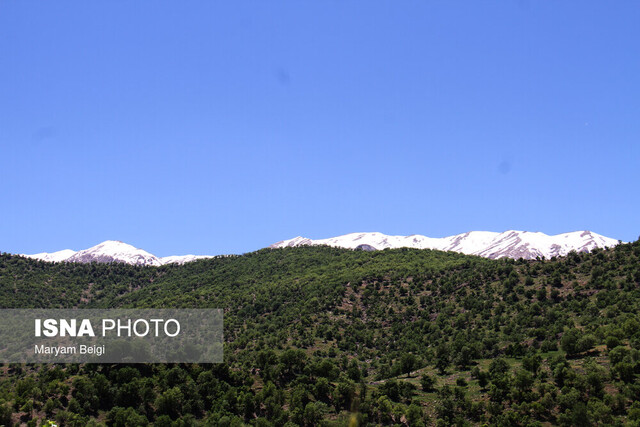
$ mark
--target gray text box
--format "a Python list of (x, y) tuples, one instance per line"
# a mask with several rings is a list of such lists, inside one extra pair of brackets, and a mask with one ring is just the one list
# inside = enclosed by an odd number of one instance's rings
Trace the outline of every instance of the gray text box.
[(223, 361), (223, 313), (221, 309), (0, 309), (0, 363), (219, 363)]

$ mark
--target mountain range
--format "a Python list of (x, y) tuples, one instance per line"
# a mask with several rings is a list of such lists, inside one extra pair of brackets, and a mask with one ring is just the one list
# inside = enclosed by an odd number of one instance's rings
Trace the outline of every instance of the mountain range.
[(83, 263), (98, 262), (102, 263), (119, 262), (135, 265), (140, 265), (157, 266), (174, 263), (181, 264), (205, 258), (212, 258), (212, 256), (186, 255), (176, 256), (158, 257), (150, 253), (123, 242), (112, 240), (108, 240), (85, 250), (75, 251), (67, 249), (51, 253), (41, 253), (24, 256), (45, 261), (54, 262), (78, 262)]
[(292, 239), (280, 241), (270, 246), (274, 248), (310, 245), (326, 245), (351, 249), (374, 250), (403, 247), (421, 249), (432, 249), (446, 251), (451, 251), (493, 259), (506, 257), (516, 259), (520, 258), (533, 259), (540, 257), (550, 258), (556, 256), (563, 256), (572, 251), (581, 252), (588, 252), (596, 248), (611, 247), (617, 245), (620, 241), (588, 231), (579, 231), (554, 235), (549, 235), (539, 232), (533, 232), (511, 230), (500, 233), (484, 231), (473, 231), (461, 234), (440, 238), (432, 238), (421, 235), (399, 236), (391, 236), (376, 232), (362, 233), (353, 233), (331, 238), (315, 240), (299, 236)]
[[(351, 249), (374, 250), (405, 247), (409, 248), (451, 251), (494, 259), (502, 257), (532, 259), (539, 257), (550, 258), (554, 256), (564, 256), (571, 251), (587, 252), (597, 248), (611, 247), (617, 245), (620, 241), (588, 231), (580, 231), (549, 236), (543, 233), (511, 230), (502, 233), (482, 231), (474, 231), (442, 238), (432, 238), (421, 235), (399, 236), (386, 235), (378, 232), (355, 233), (324, 239), (314, 240), (300, 236), (292, 239), (280, 241), (269, 246), (271, 248), (292, 247), (310, 245), (326, 245)], [(23, 256), (50, 262), (78, 262), (83, 263), (98, 262), (102, 263), (119, 262), (135, 265), (157, 266), (174, 263), (181, 264), (214, 256), (187, 255), (159, 257), (121, 241), (109, 240), (84, 250), (76, 251), (67, 249), (51, 253), (41, 253)]]

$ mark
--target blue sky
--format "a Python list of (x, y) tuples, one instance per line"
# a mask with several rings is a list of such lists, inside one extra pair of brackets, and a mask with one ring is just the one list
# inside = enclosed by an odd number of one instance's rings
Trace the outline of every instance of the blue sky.
[(531, 230), (551, 234), (586, 229), (622, 240), (636, 240), (640, 234), (638, 185), (640, 181), (640, 7), (633, 1), (444, 1), (290, 1), (189, 2), (137, 1), (0, 2), (0, 251), (20, 253), (86, 248), (108, 239), (122, 240), (160, 256), (189, 253), (210, 254), (247, 252), (296, 235), (321, 238), (357, 231), (444, 236), (472, 230)]

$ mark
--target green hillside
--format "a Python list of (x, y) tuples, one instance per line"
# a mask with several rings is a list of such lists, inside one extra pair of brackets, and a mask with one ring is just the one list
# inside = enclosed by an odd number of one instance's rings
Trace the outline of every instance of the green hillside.
[(321, 247), (286, 248), (159, 267), (137, 267), (120, 264), (52, 264), (6, 254), (0, 255), (0, 305), (5, 308), (208, 307), (225, 310), (225, 363), (213, 365), (5, 365), (0, 376), (0, 424), (41, 425), (47, 418), (61, 425), (174, 426), (209, 425), (485, 425), (640, 425), (640, 241), (611, 249), (541, 261), (493, 260), (437, 251), (401, 249), (370, 252)]

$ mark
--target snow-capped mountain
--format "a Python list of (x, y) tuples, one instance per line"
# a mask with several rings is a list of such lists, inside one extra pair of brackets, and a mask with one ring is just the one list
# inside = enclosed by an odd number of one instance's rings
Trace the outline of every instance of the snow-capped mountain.
[(42, 253), (24, 256), (45, 261), (54, 262), (78, 262), (83, 263), (98, 262), (103, 263), (118, 262), (136, 265), (158, 266), (166, 264), (175, 263), (181, 264), (203, 258), (211, 258), (207, 256), (186, 255), (182, 256), (171, 256), (159, 258), (150, 253), (120, 241), (108, 240), (90, 248), (78, 252), (68, 249), (52, 253)]
[(116, 262), (121, 262), (134, 265), (147, 265), (160, 266), (162, 263), (159, 258), (143, 250), (134, 247), (128, 244), (118, 241), (108, 240), (88, 249), (82, 250), (77, 252), (65, 260), (68, 262), (78, 262), (82, 263), (99, 262), (103, 263)]
[(298, 236), (292, 239), (278, 242), (269, 247), (274, 248), (310, 245), (326, 245), (354, 249), (375, 250), (404, 247), (422, 249), (434, 249), (446, 251), (452, 251), (494, 259), (503, 257), (533, 259), (540, 257), (564, 256), (573, 250), (580, 252), (590, 251), (595, 248), (611, 247), (617, 245), (620, 241), (587, 231), (579, 231), (549, 236), (540, 232), (532, 232), (511, 230), (502, 233), (482, 231), (473, 231), (457, 235), (441, 238), (432, 238), (420, 235), (402, 236), (391, 236), (376, 232), (362, 233), (353, 233), (326, 239), (314, 240)]
[[(539, 257), (563, 256), (574, 250), (578, 252), (586, 252), (596, 248), (613, 247), (620, 241), (587, 231), (579, 231), (549, 236), (543, 233), (510, 230), (502, 233), (481, 231), (474, 231), (442, 238), (432, 238), (420, 235), (402, 236), (391, 236), (376, 232), (364, 233), (353, 233), (331, 238), (315, 240), (299, 237), (278, 242), (270, 246), (271, 248), (290, 247), (309, 245), (326, 245), (354, 249), (360, 249), (368, 251), (403, 247), (452, 251), (494, 259), (503, 257), (533, 259)], [(50, 262), (78, 262), (83, 263), (98, 262), (102, 263), (119, 262), (135, 265), (157, 266), (174, 263), (182, 264), (200, 259), (213, 258), (212, 256), (188, 255), (160, 257), (120, 241), (108, 240), (88, 249), (77, 251), (67, 249), (51, 253), (41, 253), (23, 256)]]

